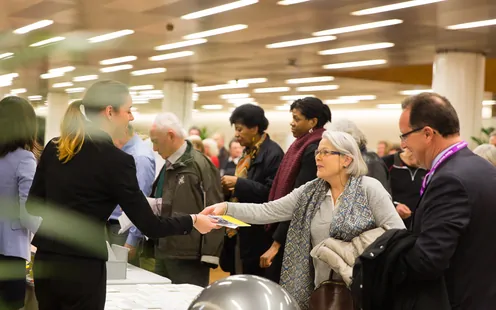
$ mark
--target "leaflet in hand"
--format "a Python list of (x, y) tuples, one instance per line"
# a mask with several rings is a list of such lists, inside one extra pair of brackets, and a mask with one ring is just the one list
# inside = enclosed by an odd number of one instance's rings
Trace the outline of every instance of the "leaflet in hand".
[(217, 216), (210, 215), (209, 217), (213, 218), (217, 220), (218, 220), (217, 225), (220, 226), (235, 229), (239, 227), (248, 227), (252, 226), (248, 224), (232, 217), (227, 215)]

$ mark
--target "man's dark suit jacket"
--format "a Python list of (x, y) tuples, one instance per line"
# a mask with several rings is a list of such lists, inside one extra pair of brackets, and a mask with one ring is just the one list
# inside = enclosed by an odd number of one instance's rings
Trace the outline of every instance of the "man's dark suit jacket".
[(496, 309), (496, 243), (494, 239), (496, 235), (496, 168), (487, 161), (474, 154), (468, 149), (462, 149), (440, 165), (433, 175), (417, 207), (412, 228), (419, 238), (406, 257), (410, 281), (418, 281), (418, 285), (428, 285), (427, 281), (444, 276), (452, 309), (461, 310), (477, 310)]

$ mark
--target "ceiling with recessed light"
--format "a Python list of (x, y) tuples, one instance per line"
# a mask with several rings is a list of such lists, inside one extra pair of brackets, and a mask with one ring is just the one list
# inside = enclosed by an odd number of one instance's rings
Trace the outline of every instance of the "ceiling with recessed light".
[[(0, 0), (0, 93), (20, 94), (42, 104), (50, 91), (66, 92), (74, 99), (80, 97), (86, 88), (97, 79), (115, 79), (129, 84), (141, 112), (157, 112), (161, 106), (163, 80), (182, 80), (195, 82), (195, 108), (200, 109), (226, 109), (248, 102), (255, 102), (268, 109), (284, 109), (284, 104), (304, 95), (316, 96), (331, 104), (361, 108), (400, 102), (405, 96), (402, 91), (429, 88), (430, 78), (425, 72), (425, 66), (430, 67), (436, 50), (443, 49), (483, 52), (490, 58), (496, 56), (496, 41), (492, 40), (496, 30), (496, 2), (484, 0), (389, 0), (385, 1), (355, 0), (154, 0), (139, 1), (118, 0)], [(389, 73), (402, 67), (402, 81)], [(488, 72), (496, 71), (496, 63), (488, 60)], [(488, 91), (496, 91), (495, 83), (486, 87)]]

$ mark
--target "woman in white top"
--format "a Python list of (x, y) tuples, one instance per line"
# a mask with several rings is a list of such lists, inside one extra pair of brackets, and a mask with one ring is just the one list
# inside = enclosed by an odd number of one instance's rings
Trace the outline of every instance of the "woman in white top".
[(226, 214), (252, 224), (265, 224), (291, 220), (284, 257), (281, 275), (281, 284), (298, 302), (302, 309), (308, 309), (309, 298), (314, 287), (329, 279), (330, 267), (321, 260), (311, 258), (310, 253), (313, 247), (330, 237), (348, 242), (368, 230), (385, 225), (394, 228), (405, 228), (403, 222), (397, 213), (389, 195), (379, 181), (366, 176), (367, 167), (360, 153), (358, 145), (351, 135), (337, 131), (326, 131), (316, 151), (317, 178), (294, 190), (286, 196), (278, 200), (262, 204), (236, 203), (220, 203), (207, 208), (203, 213), (218, 215)]

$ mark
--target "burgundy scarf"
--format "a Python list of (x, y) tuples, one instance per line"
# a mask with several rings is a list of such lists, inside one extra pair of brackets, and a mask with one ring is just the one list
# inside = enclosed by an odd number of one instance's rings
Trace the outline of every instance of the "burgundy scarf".
[(316, 129), (312, 132), (304, 135), (294, 141), (283, 158), (280, 165), (275, 178), (273, 182), (269, 196), (269, 201), (276, 200), (285, 196), (292, 191), (298, 174), (300, 170), (302, 157), (306, 149), (309, 145), (320, 141), (325, 130), (323, 127), (319, 129)]

